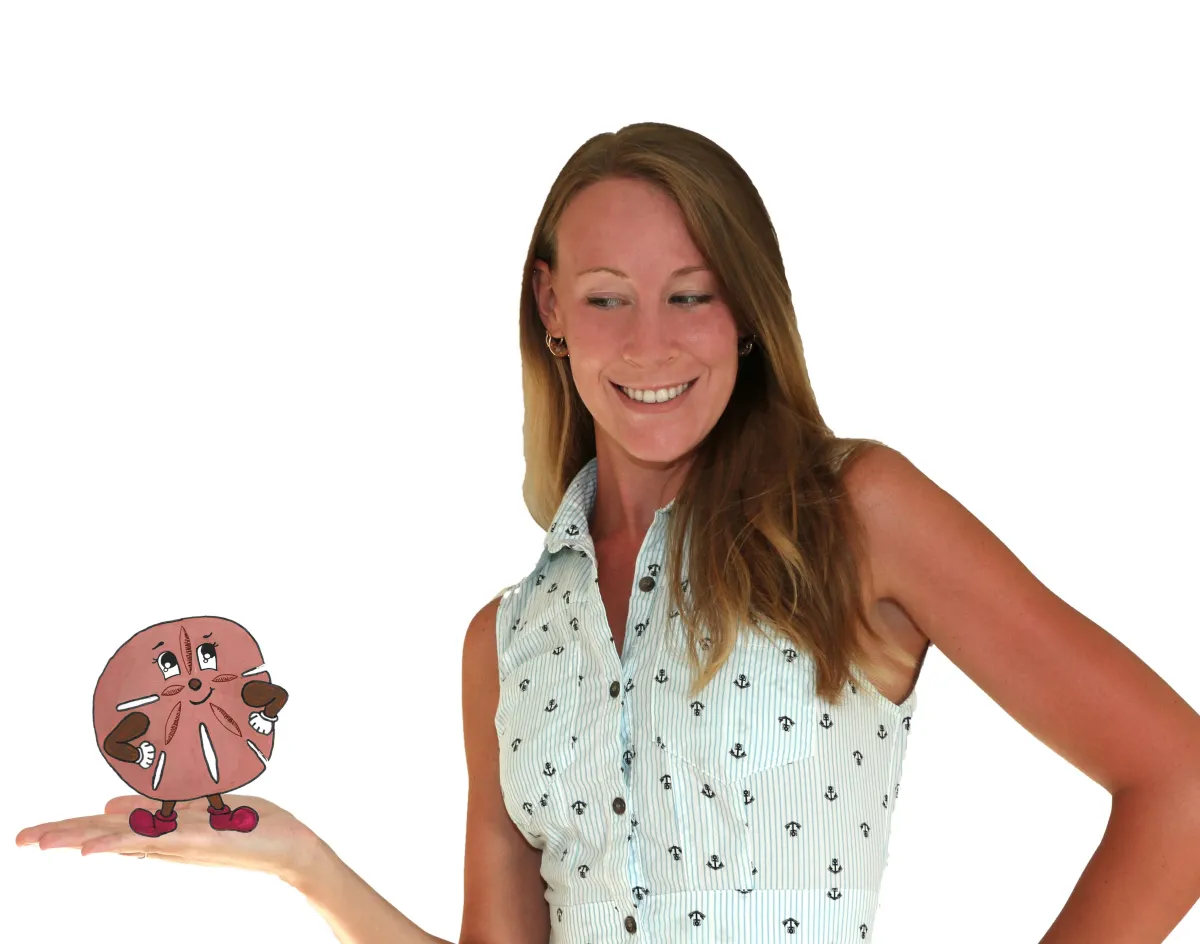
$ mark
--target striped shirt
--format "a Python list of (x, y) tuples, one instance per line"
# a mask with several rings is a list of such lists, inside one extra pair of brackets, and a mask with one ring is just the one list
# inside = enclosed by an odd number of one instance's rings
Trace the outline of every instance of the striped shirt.
[(664, 560), (671, 503), (657, 511), (637, 556), (623, 649), (618, 655), (599, 594), (595, 552), (587, 524), (597, 491), (595, 457), (575, 476), (557, 511), (535, 570), (501, 595), (496, 625), (500, 691), (495, 721), (500, 747), (500, 783), (507, 812), (529, 843), (539, 849), (553, 944), (611, 944), (748, 941), (829, 944), (870, 943), (916, 691), (898, 706), (879, 693), (855, 666), (841, 706), (816, 696), (814, 662), (790, 645), (743, 632), (728, 661), (694, 700), (688, 701), (689, 672), (678, 611), (669, 611)]

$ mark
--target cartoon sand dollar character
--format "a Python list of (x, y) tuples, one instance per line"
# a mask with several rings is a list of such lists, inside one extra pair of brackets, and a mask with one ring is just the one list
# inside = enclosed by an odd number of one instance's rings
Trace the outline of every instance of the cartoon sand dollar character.
[(163, 802), (159, 812), (136, 808), (128, 819), (133, 832), (152, 838), (176, 829), (175, 803), (206, 796), (211, 828), (249, 832), (258, 824), (258, 812), (246, 805), (230, 811), (220, 794), (241, 788), (261, 775), (272, 752), (275, 724), (289, 694), (270, 680), (258, 644), (242, 625), (221, 617), (205, 616), (162, 622), (136, 633), (114, 653), (97, 681), (93, 703), (94, 726), (98, 747), (108, 763), (129, 787), (146, 797)]

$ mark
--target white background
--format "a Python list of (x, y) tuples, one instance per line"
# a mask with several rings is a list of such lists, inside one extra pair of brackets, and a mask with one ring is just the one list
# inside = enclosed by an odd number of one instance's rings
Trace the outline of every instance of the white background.
[[(461, 645), (470, 616), (535, 565), (543, 535), (524, 510), (517, 302), (523, 262), (541, 202), (568, 155), (591, 134), (647, 119), (697, 129), (729, 150), (758, 184), (779, 233), (818, 402), (834, 431), (890, 443), (983, 520), (1055, 592), (1122, 640), (1194, 706), (1200, 702), (1196, 608), (1195, 372), (1200, 259), (1200, 20), (1191, 4), (859, 4), (788, 12), (783, 4), (295, 4), (7, 4), (0, 15), (0, 434), (0, 606), (4, 651), (3, 937), (11, 940), (116, 942), (156, 933), (175, 943), (334, 939), (300, 894), (268, 875), (11, 846), (20, 827), (95, 811), (126, 789), (97, 753), (91, 722), (92, 687), (113, 649), (141, 627), (186, 615), (221, 614), (245, 624), (261, 643), (274, 679), (291, 692), (270, 768), (253, 787), (312, 825), (364, 879), (429, 932), (456, 941), (461, 913), (466, 776), (460, 716)], [(1037, 942), (1062, 906), (1105, 828), (1109, 795), (1026, 732), (936, 649), (925, 662), (875, 934), (876, 942)], [(1200, 939), (1196, 908), (1168, 940)]]

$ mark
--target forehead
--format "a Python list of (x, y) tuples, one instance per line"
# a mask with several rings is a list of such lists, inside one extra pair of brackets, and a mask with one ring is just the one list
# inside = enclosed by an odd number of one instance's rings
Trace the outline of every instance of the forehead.
[(187, 621), (182, 624), (174, 623), (153, 626), (136, 633), (122, 645), (121, 650), (135, 650), (155, 654), (164, 651), (179, 653), (180, 649), (189, 646), (193, 649), (206, 642), (228, 640), (247, 635), (244, 629), (234, 623), (212, 620)]
[(607, 180), (589, 186), (575, 196), (564, 210), (558, 229), (558, 250), (565, 276), (576, 279), (583, 270), (609, 265), (636, 278), (639, 274), (660, 276), (669, 274), (680, 267), (703, 266), (705, 262), (688, 231), (681, 210), (668, 194), (643, 181)]

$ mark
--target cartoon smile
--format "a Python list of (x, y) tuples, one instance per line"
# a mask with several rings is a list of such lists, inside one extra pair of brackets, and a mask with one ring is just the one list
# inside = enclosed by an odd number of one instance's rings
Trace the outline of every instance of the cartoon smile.
[(210, 691), (204, 698), (199, 701), (193, 701), (189, 700), (192, 705), (198, 705), (204, 703), (210, 697), (214, 690), (211, 686)]

